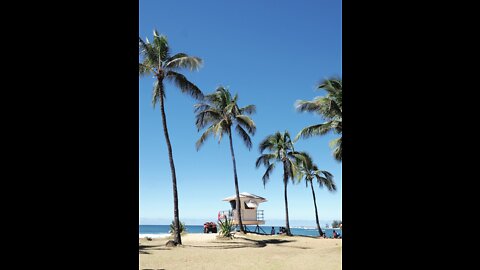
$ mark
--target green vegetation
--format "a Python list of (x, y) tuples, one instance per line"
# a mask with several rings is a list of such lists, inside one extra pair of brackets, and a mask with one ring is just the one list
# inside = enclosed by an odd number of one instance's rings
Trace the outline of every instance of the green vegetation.
[(326, 121), (324, 123), (307, 127), (300, 131), (295, 138), (296, 142), (300, 137), (307, 138), (318, 135), (324, 135), (331, 131), (336, 134), (340, 134), (340, 137), (331, 141), (330, 144), (334, 149), (333, 154), (335, 159), (342, 162), (342, 84), (342, 79), (326, 79), (318, 85), (318, 89), (323, 89), (327, 91), (327, 95), (324, 97), (318, 97), (311, 101), (298, 100), (296, 106), (298, 111), (305, 112), (313, 112), (322, 116)]
[(342, 224), (342, 221), (340, 220), (334, 220), (332, 223), (332, 228), (339, 228), (340, 224)]
[(304, 158), (300, 166), (300, 173), (305, 181), (306, 186), (310, 185), (312, 192), (313, 199), (315, 210), (317, 228), (321, 237), (324, 234), (320, 226), (319, 221), (315, 192), (313, 186), (313, 180), (315, 179), (320, 187), (324, 186), (330, 191), (336, 191), (336, 187), (333, 181), (333, 175), (327, 171), (319, 170), (317, 165), (313, 163), (312, 158), (308, 154), (304, 153)]
[[(180, 224), (179, 228), (180, 234), (183, 234), (187, 232), (186, 226), (184, 222), (180, 222), (179, 224)], [(174, 219), (170, 225), (170, 228), (169, 233), (173, 235), (174, 235), (175, 229), (175, 222)]]
[(231, 233), (234, 228), (233, 220), (226, 218), (222, 221), (221, 218), (218, 223), (219, 227), (219, 235), (223, 236), (221, 237), (232, 238), (232, 233)]
[[(288, 201), (287, 190), (288, 180), (299, 176), (299, 168), (298, 166), (305, 157), (303, 152), (295, 152), (293, 143), (288, 132), (281, 133), (277, 131), (275, 134), (267, 136), (259, 145), (259, 149), (262, 154), (256, 161), (256, 168), (263, 164), (266, 170), (262, 178), (264, 186), (268, 182), (271, 172), (274, 170), (276, 162), (281, 163), (283, 167), (284, 198), (286, 215), (286, 230), (288, 236), (292, 236), (289, 225), (288, 206)], [(266, 149), (269, 153), (263, 154)]]
[(232, 125), (234, 125), (238, 135), (250, 151), (252, 144), (249, 134), (254, 135), (256, 129), (255, 122), (247, 115), (255, 113), (256, 107), (252, 105), (241, 108), (237, 105), (238, 95), (232, 96), (228, 89), (221, 86), (213, 93), (205, 96), (204, 102), (195, 105), (196, 119), (196, 125), (199, 130), (206, 128), (206, 131), (202, 134), (200, 138), (196, 143), (197, 152), (210, 135), (217, 137), (220, 143), (223, 134), (228, 134), (229, 138), (230, 148), (233, 165), (234, 180), (236, 197), (236, 208), (241, 233), (245, 233), (243, 223), (241, 218), (239, 189), (236, 165), (232, 136)]
[(154, 107), (158, 102), (160, 106), (163, 128), (166, 141), (172, 178), (174, 205), (174, 226), (175, 230), (174, 237), (174, 241), (178, 244), (182, 245), (180, 230), (177, 184), (176, 175), (171, 145), (167, 125), (164, 100), (165, 94), (164, 80), (170, 81), (178, 87), (180, 91), (197, 99), (202, 99), (203, 95), (200, 89), (188, 80), (185, 76), (178, 72), (178, 69), (185, 68), (192, 70), (196, 70), (202, 65), (202, 60), (197, 57), (191, 57), (184, 53), (177, 53), (171, 57), (169, 46), (166, 37), (158, 34), (157, 30), (153, 30), (153, 41), (151, 44), (147, 38), (145, 42), (139, 37), (139, 53), (143, 60), (139, 64), (139, 77), (153, 75), (156, 79), (153, 90), (153, 94), (152, 103)]

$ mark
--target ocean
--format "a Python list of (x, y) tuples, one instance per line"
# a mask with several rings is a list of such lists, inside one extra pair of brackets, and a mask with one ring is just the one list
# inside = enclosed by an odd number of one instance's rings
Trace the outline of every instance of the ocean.
[[(139, 238), (149, 237), (156, 238), (162, 237), (166, 237), (170, 235), (168, 232), (170, 228), (170, 225), (139, 225)], [(293, 235), (314, 236), (319, 236), (318, 230), (314, 227), (291, 226), (290, 228)], [(187, 233), (203, 233), (203, 225), (186, 225)], [(342, 230), (338, 228), (321, 228), (326, 233), (327, 237), (333, 237), (333, 229), (342, 236)], [(266, 233), (270, 234), (272, 226), (260, 226)], [(257, 226), (247, 226), (248, 231), (254, 231)], [(279, 231), (279, 227), (275, 225), (275, 232), (278, 233)]]

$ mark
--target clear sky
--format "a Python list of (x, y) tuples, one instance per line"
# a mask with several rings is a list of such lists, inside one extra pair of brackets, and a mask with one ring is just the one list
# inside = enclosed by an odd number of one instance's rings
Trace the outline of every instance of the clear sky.
[[(278, 165), (264, 189), (261, 178), (266, 168), (255, 169), (255, 160), (259, 156), (258, 143), (268, 135), (280, 131), (288, 130), (293, 137), (304, 127), (324, 121), (318, 115), (295, 112), (294, 103), (300, 99), (309, 100), (326, 93), (315, 89), (315, 85), (324, 78), (342, 75), (342, 20), (341, 1), (335, 0), (308, 1), (304, 0), (287, 1), (269, 0), (224, 1), (168, 1), (140, 0), (139, 34), (142, 39), (153, 39), (153, 28), (167, 36), (172, 54), (182, 52), (202, 58), (205, 65), (197, 72), (183, 71), (187, 78), (198, 86), (204, 94), (212, 93), (220, 84), (229, 87), (232, 93), (239, 93), (239, 106), (253, 104), (257, 106), (257, 113), (251, 116), (257, 126), (257, 132), (252, 138), (253, 147), (250, 152), (235, 134), (233, 138), (237, 164), (240, 192), (248, 192), (267, 198), (268, 202), (261, 204), (259, 208), (265, 211), (266, 225), (283, 225), (285, 217), (282, 177), (282, 167)], [(179, 199), (180, 219), (188, 224), (202, 224), (206, 221), (216, 221), (218, 210), (228, 210), (229, 204), (221, 200), (235, 193), (231, 155), (227, 136), (219, 143), (211, 136), (197, 153), (195, 143), (201, 135), (195, 127), (193, 105), (197, 102), (166, 82), (166, 113), (176, 169)], [(153, 109), (151, 102), (153, 78), (143, 78), (139, 80), (140, 190), (140, 224), (169, 224), (173, 218), (173, 200), (170, 168), (159, 108)], [(342, 217), (342, 164), (334, 160), (328, 142), (336, 136), (330, 133), (325, 136), (299, 140), (295, 145), (297, 150), (309, 152), (319, 167), (332, 173), (338, 188), (337, 192), (332, 193), (315, 186), (319, 216), (322, 224)], [(314, 225), (315, 216), (311, 190), (302, 183), (288, 186), (289, 212), (291, 225)]]

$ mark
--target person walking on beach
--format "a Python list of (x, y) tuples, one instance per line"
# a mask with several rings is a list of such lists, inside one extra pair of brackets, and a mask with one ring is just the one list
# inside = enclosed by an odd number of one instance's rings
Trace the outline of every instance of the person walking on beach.
[(271, 230), (271, 235), (275, 235), (275, 230), (273, 226)]

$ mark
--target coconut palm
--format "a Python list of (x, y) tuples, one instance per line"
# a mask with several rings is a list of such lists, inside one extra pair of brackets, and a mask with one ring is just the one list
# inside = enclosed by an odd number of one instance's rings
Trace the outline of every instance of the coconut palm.
[(251, 118), (247, 115), (255, 113), (256, 108), (253, 104), (240, 108), (237, 103), (238, 99), (238, 95), (232, 96), (228, 89), (220, 85), (213, 94), (205, 95), (204, 102), (195, 105), (196, 119), (196, 125), (199, 130), (207, 128), (196, 143), (197, 152), (209, 136), (209, 135), (218, 136), (218, 142), (220, 143), (223, 134), (228, 134), (229, 138), (230, 148), (233, 165), (234, 178), (236, 198), (236, 205), (237, 215), (241, 232), (245, 233), (241, 216), (239, 191), (235, 157), (233, 145), (231, 126), (235, 125), (235, 130), (250, 151), (252, 144), (249, 134), (254, 135), (256, 128), (255, 124)]
[(299, 171), (305, 181), (306, 187), (310, 184), (312, 192), (313, 199), (315, 210), (317, 228), (319, 232), (320, 236), (323, 236), (323, 232), (320, 226), (319, 222), (317, 206), (316, 202), (316, 198), (313, 185), (314, 178), (318, 184), (321, 188), (325, 186), (330, 192), (336, 191), (336, 186), (333, 180), (333, 175), (327, 171), (319, 170), (318, 166), (313, 163), (311, 156), (306, 153), (302, 153), (304, 154), (304, 160), (301, 162)]
[(340, 137), (335, 139), (330, 142), (330, 146), (334, 148), (333, 154), (335, 159), (342, 162), (342, 84), (342, 80), (333, 78), (331, 79), (327, 79), (323, 81), (318, 85), (318, 89), (323, 89), (327, 91), (327, 95), (323, 97), (317, 97), (311, 101), (300, 100), (296, 102), (296, 107), (298, 111), (305, 112), (313, 112), (321, 115), (326, 120), (324, 123), (307, 127), (300, 131), (295, 138), (296, 142), (300, 137), (304, 138), (308, 138), (315, 135), (323, 135), (331, 131), (336, 134), (340, 134)]
[(167, 125), (164, 102), (165, 94), (164, 80), (174, 83), (180, 90), (180, 91), (197, 99), (202, 99), (203, 95), (200, 89), (177, 71), (183, 67), (192, 70), (198, 70), (202, 63), (201, 58), (189, 56), (184, 53), (177, 53), (171, 57), (169, 46), (166, 37), (158, 34), (157, 30), (153, 30), (153, 41), (151, 44), (147, 38), (145, 42), (139, 37), (139, 55), (143, 58), (139, 64), (139, 76), (152, 75), (156, 79), (154, 83), (152, 103), (154, 108), (159, 102), (162, 119), (164, 133), (167, 145), (170, 166), (172, 178), (174, 203), (174, 226), (175, 230), (174, 237), (174, 241), (181, 245), (180, 228), (178, 202), (177, 183), (172, 151)]
[[(288, 209), (287, 185), (290, 178), (293, 182), (294, 177), (299, 176), (298, 165), (304, 158), (304, 153), (294, 151), (294, 146), (288, 131), (281, 133), (277, 131), (275, 134), (267, 136), (262, 142), (260, 142), (259, 148), (261, 155), (256, 161), (256, 165), (257, 169), (262, 163), (266, 167), (266, 171), (263, 176), (262, 179), (264, 186), (269, 180), (271, 172), (274, 170), (276, 162), (282, 163), (283, 167), (284, 198), (285, 203), (286, 225), (287, 235), (291, 236), (292, 235), (290, 231)], [(268, 153), (263, 154), (264, 150), (268, 150)]]

